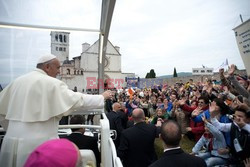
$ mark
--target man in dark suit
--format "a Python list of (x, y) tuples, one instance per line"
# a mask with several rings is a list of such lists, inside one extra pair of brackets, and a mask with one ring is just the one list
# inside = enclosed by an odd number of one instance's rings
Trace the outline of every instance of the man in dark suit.
[[(100, 161), (101, 161), (100, 157), (100, 153), (98, 147), (97, 138), (89, 136), (84, 135), (85, 129), (83, 128), (80, 128), (76, 129), (72, 129), (72, 133), (68, 136), (66, 138), (76, 144), (79, 149), (89, 149), (93, 151), (95, 155), (97, 164), (97, 167), (101, 166), (100, 165)], [(70, 124), (84, 124), (85, 120), (83, 116), (81, 115), (76, 115), (72, 117), (70, 121)]]
[(117, 134), (117, 138), (114, 141), (114, 145), (115, 143), (116, 148), (118, 148), (120, 141), (120, 137), (121, 133), (124, 129), (122, 125), (122, 121), (121, 118), (117, 112), (120, 110), (121, 110), (121, 105), (117, 102), (112, 105), (112, 111), (108, 112), (106, 115), (109, 121), (110, 129), (112, 130), (116, 130)]
[(121, 105), (121, 109), (117, 111), (118, 114), (121, 119), (121, 122), (124, 130), (125, 129), (127, 128), (128, 117), (126, 113), (125, 112), (125, 108), (124, 104), (122, 105), (123, 104), (119, 104)]
[(181, 134), (181, 130), (179, 126), (176, 122), (172, 120), (167, 120), (169, 121), (164, 122), (161, 127), (161, 131), (160, 138), (163, 142), (164, 149), (164, 153), (161, 158), (149, 166), (152, 167), (166, 167), (164, 166), (171, 167), (183, 167), (181, 166), (190, 167), (206, 167), (206, 164), (204, 160), (200, 158), (186, 153), (180, 148), (179, 144), (182, 137)]
[(154, 145), (155, 137), (158, 137), (157, 129), (155, 125), (145, 123), (145, 117), (144, 112), (142, 109), (138, 108), (139, 109), (135, 109), (132, 113), (132, 117), (134, 121), (134, 125), (131, 127), (123, 131), (121, 136), (120, 145), (117, 151), (118, 156), (120, 157), (124, 166), (125, 167), (146, 167), (150, 165), (152, 163), (157, 160), (157, 157), (155, 152)]

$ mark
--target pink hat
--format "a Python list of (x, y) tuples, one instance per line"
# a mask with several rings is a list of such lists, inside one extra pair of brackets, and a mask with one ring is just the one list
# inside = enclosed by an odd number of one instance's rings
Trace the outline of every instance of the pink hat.
[(65, 139), (54, 139), (45, 142), (36, 148), (29, 156), (25, 163), (24, 167), (75, 167), (77, 163), (78, 155), (77, 147), (71, 142), (69, 140)]

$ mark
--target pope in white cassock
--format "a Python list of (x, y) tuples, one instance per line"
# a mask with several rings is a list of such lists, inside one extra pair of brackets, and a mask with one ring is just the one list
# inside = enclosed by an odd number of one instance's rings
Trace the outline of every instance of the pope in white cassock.
[(53, 55), (45, 55), (38, 60), (37, 68), (31, 72), (18, 78), (5, 88), (0, 94), (0, 120), (3, 127), (7, 130), (2, 145), (0, 155), (0, 166), (7, 167), (14, 166), (21, 167), (25, 162), (29, 154), (40, 144), (49, 139), (58, 138), (58, 125), (61, 118), (71, 113), (77, 108), (91, 109), (92, 108), (102, 108), (104, 105), (104, 99), (111, 98), (111, 92), (107, 91), (100, 95), (87, 95), (70, 90), (65, 83), (55, 78), (59, 74), (60, 64), (59, 60)]

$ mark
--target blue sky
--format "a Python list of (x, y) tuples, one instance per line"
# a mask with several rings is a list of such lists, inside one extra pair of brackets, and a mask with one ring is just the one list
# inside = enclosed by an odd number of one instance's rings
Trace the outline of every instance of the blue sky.
[[(242, 14), (244, 21), (250, 18), (250, 0), (187, 0), (117, 0), (112, 21), (109, 38), (113, 45), (120, 47), (120, 52), (122, 56), (122, 72), (133, 72), (141, 77), (145, 77), (146, 73), (153, 69), (155, 70), (157, 76), (172, 74), (175, 66), (178, 72), (190, 72), (193, 67), (200, 67), (204, 65), (208, 67), (218, 68), (227, 58), (229, 63), (235, 63), (240, 69), (244, 68), (237, 46), (234, 35), (233, 28), (240, 24), (240, 20), (239, 15)], [(0, 0), (0, 21), (4, 21), (20, 23), (71, 27), (90, 28), (99, 29), (100, 11), (101, 4), (99, 0), (76, 0), (72, 1), (64, 0), (56, 0), (52, 1), (46, 0)], [(33, 69), (39, 56), (44, 53), (50, 52), (50, 32), (46, 31), (0, 28), (0, 83), (8, 82), (20, 75)], [(70, 58), (81, 55), (81, 44), (85, 42), (92, 44), (98, 39), (98, 34), (93, 33), (89, 33), (70, 32)]]

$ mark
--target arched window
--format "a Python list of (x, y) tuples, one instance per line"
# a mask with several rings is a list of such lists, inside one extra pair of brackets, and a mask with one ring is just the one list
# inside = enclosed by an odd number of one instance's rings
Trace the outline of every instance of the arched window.
[(67, 69), (67, 75), (70, 75), (70, 69)]
[(76, 75), (76, 70), (74, 70), (74, 75)]
[(58, 41), (58, 34), (55, 35), (55, 40)]
[(64, 41), (66, 44), (66, 35), (64, 35)]
[(81, 71), (81, 75), (83, 75), (83, 71)]
[(59, 35), (59, 38), (60, 42), (63, 42), (63, 40), (62, 37), (63, 39), (62, 35)]

